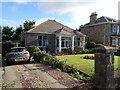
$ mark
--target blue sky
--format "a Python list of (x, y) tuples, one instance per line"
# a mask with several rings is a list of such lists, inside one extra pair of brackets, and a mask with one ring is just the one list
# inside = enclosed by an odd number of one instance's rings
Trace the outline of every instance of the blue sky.
[[(81, 24), (84, 24), (89, 22), (89, 17), (92, 12), (96, 11), (98, 15), (98, 17), (105, 16), (107, 16), (113, 18), (118, 19), (118, 2), (119, 0), (84, 0), (84, 2), (81, 0), (76, 0), (69, 2), (59, 2), (63, 0), (56, 2), (53, 0), (51, 1), (53, 2), (47, 2), (47, 0), (44, 1), (44, 2), (40, 0), (41, 1), (36, 0), (36, 2), (34, 2), (31, 0), (2, 0), (2, 5), (0, 5), (0, 8), (2, 15), (1, 19), (0, 17), (0, 22), (2, 22), (2, 26), (11, 26), (15, 27), (21, 25), (26, 20), (35, 20), (37, 25), (43, 22), (48, 19), (54, 19), (59, 22), (68, 26), (74, 29), (78, 28)], [(10, 1), (12, 2), (9, 2)]]

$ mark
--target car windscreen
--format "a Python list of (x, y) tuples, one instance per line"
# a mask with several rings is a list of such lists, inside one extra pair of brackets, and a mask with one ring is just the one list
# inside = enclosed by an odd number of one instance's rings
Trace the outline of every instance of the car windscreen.
[(12, 52), (21, 52), (25, 51), (25, 48), (15, 48), (10, 50)]

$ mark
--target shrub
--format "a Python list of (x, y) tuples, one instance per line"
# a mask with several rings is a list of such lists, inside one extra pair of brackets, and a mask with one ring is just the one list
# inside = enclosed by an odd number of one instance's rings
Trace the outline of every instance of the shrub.
[(97, 47), (103, 46), (103, 44), (97, 44), (94, 42), (88, 42), (87, 45), (87, 49), (91, 49)]
[(65, 65), (65, 61), (61, 60), (58, 60), (56, 64), (57, 68), (61, 69), (62, 71), (64, 69)]
[(87, 44), (87, 48), (90, 49), (95, 47), (95, 42), (88, 42)]
[(117, 50), (117, 52), (115, 52), (115, 55), (120, 56), (120, 50)]
[(43, 54), (40, 53), (42, 52), (33, 52), (33, 57), (34, 61), (42, 61)]
[(21, 44), (17, 42), (15, 43), (13, 43), (11, 44), (15, 46), (13, 47), (17, 47)]
[(103, 46), (103, 44), (95, 44), (95, 47), (99, 47)]
[(30, 46), (26, 49), (31, 53), (36, 52), (38, 52), (40, 51), (39, 47), (32, 45), (34, 46)]
[(88, 49), (80, 48), (79, 47), (79, 52), (76, 53), (81, 54), (89, 53), (89, 50)]

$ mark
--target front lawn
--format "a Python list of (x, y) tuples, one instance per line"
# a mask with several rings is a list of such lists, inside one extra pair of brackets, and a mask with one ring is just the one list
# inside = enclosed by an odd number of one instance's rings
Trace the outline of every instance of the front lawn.
[[(89, 75), (94, 72), (94, 60), (90, 59), (83, 59), (83, 57), (87, 55), (92, 56), (94, 56), (94, 54), (80, 54), (78, 55), (71, 55), (57, 56), (56, 57), (60, 59), (66, 60), (66, 64), (71, 65), (72, 65), (73, 63), (74, 67), (78, 67), (78, 69), (85, 73), (88, 73)], [(118, 57), (119, 56), (115, 56), (115, 61), (114, 66), (115, 64), (115, 70), (118, 69), (120, 69), (120, 66), (118, 68), (118, 63), (120, 64), (120, 56)], [(119, 59), (119, 62), (118, 61)]]

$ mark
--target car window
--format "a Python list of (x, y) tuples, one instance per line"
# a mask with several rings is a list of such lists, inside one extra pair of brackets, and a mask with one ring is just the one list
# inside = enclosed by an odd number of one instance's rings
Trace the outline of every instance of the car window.
[(10, 52), (22, 52), (26, 50), (23, 48), (15, 48), (10, 50), (12, 51)]

